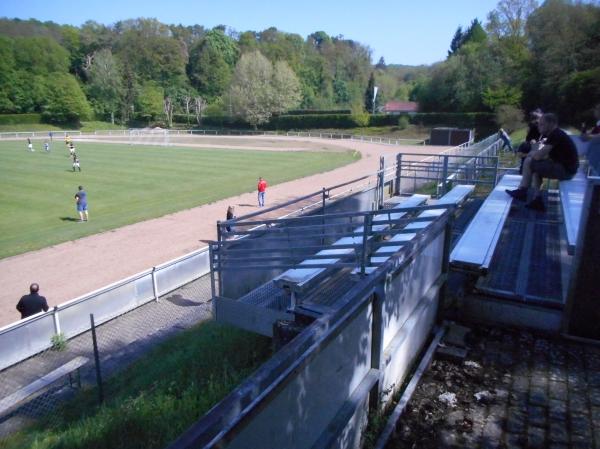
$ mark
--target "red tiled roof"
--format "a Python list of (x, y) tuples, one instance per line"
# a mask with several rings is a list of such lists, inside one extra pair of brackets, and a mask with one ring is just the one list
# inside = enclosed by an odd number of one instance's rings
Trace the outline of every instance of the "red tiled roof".
[(418, 112), (418, 103), (414, 102), (388, 101), (384, 106), (383, 111), (386, 112)]

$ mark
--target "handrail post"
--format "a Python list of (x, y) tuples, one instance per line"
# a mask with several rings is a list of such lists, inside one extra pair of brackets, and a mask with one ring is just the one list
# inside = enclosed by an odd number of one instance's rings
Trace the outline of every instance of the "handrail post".
[(103, 384), (102, 380), (99, 353), (96, 334), (96, 328), (94, 320), (94, 315), (90, 313), (90, 321), (92, 334), (92, 338), (94, 354), (96, 373), (96, 378), (98, 387), (99, 403), (102, 404), (104, 400)]
[(218, 244), (216, 258), (216, 266), (218, 274), (218, 280), (217, 278), (218, 286), (218, 295), (221, 296), (223, 295), (223, 281), (221, 261), (221, 254), (223, 238), (222, 233), (221, 221), (219, 219), (217, 222), (217, 238)]
[(395, 189), (394, 194), (396, 195), (400, 195), (401, 193), (402, 161), (402, 153), (398, 153), (396, 156), (396, 164)]
[(55, 333), (57, 335), (59, 335), (61, 332), (60, 324), (58, 314), (58, 306), (54, 306), (53, 311), (53, 318)]
[(442, 195), (445, 195), (447, 192), (447, 187), (448, 167), (448, 155), (444, 155), (443, 157), (443, 161), (442, 184)]
[(153, 267), (151, 273), (152, 282), (154, 299), (158, 302), (159, 300), (158, 287), (157, 282), (156, 271), (156, 267)]
[(362, 254), (361, 255), (361, 275), (365, 275), (366, 271), (367, 253), (368, 237), (371, 233), (372, 227), (372, 215), (368, 214), (365, 218), (365, 222), (363, 228)]

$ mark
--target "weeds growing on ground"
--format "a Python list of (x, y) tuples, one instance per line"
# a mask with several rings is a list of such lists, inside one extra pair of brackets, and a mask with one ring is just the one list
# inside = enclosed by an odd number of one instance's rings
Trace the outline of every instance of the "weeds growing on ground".
[(232, 390), (271, 355), (270, 339), (212, 322), (205, 322), (165, 342), (128, 368), (105, 382), (105, 404), (97, 406), (97, 389), (84, 390), (72, 400), (62, 406), (60, 411), (10, 437), (0, 444), (9, 449), (27, 447), (38, 449), (113, 448), (136, 449), (162, 448), (178, 436)]

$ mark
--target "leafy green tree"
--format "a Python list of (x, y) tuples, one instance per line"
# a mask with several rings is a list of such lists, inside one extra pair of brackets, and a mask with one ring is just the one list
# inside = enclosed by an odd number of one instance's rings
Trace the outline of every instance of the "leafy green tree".
[(464, 35), (461, 26), (459, 26), (455, 32), (455, 33), (451, 41), (450, 48), (448, 52), (448, 56), (450, 56), (458, 51), (464, 40)]
[(364, 107), (366, 111), (371, 111), (371, 113), (375, 113), (374, 95), (375, 95), (374, 88), (375, 90), (375, 80), (374, 73), (371, 73), (368, 82), (367, 87), (364, 94)]
[(214, 29), (206, 33), (206, 35), (190, 50), (190, 58), (187, 71), (192, 84), (198, 91), (201, 95), (210, 101), (222, 95), (226, 90), (230, 82), (234, 67), (238, 58), (239, 50), (236, 42), (218, 29)]
[(266, 123), (270, 118), (272, 114), (272, 90), (270, 84), (273, 73), (273, 69), (271, 64), (267, 58), (263, 56), (259, 51), (242, 55), (236, 66), (229, 92), (229, 96), (231, 105), (234, 115), (241, 117), (256, 128), (258, 124)]
[(522, 111), (518, 107), (511, 105), (503, 105), (498, 107), (496, 111), (496, 115), (495, 119), (498, 126), (504, 129), (509, 132), (525, 127), (524, 116)]
[(150, 80), (143, 83), (140, 88), (137, 96), (136, 105), (137, 114), (145, 120), (148, 121), (155, 120), (163, 114), (164, 98), (165, 97), (163, 88), (155, 81)]
[[(555, 0), (548, 0), (528, 17), (526, 28), (532, 56), (529, 68), (529, 81), (526, 85), (527, 106), (543, 105), (545, 109), (559, 111), (565, 108), (569, 109), (568, 100), (560, 97), (561, 87), (571, 79), (576, 79), (577, 73), (595, 69), (600, 66), (600, 7), (596, 5)], [(588, 95), (591, 102), (594, 93), (592, 90)]]
[(63, 73), (54, 73), (48, 78), (51, 83), (48, 90), (47, 102), (43, 108), (43, 116), (47, 121), (60, 123), (71, 122), (79, 123), (82, 120), (90, 118), (92, 111), (83, 91), (76, 80), (72, 75)]
[(14, 39), (14, 56), (16, 68), (26, 70), (34, 74), (46, 75), (53, 72), (59, 72), (66, 73), (70, 67), (69, 54), (64, 48), (55, 41), (51, 39), (40, 37), (24, 37)]
[(259, 51), (242, 55), (236, 67), (229, 93), (230, 103), (234, 115), (241, 117), (254, 127), (269, 120), (273, 114), (280, 114), (292, 108), (297, 107), (301, 100), (301, 88), (299, 80), (285, 61), (277, 61), (274, 66)]
[(537, 2), (534, 0), (500, 0), (495, 9), (488, 14), (486, 28), (488, 32), (498, 38), (508, 38), (510, 39), (521, 38), (525, 36), (527, 19), (537, 7)]
[(124, 66), (129, 66), (135, 75), (136, 80), (152, 80), (165, 87), (177, 81), (185, 75), (186, 58), (181, 43), (173, 39), (169, 28), (154, 19), (139, 19), (118, 24), (123, 31), (116, 44), (116, 54)]
[(104, 115), (110, 115), (112, 124), (114, 123), (115, 114), (121, 106), (123, 90), (121, 72), (117, 61), (114, 57), (109, 49), (104, 49), (95, 53), (91, 64), (87, 72), (89, 82), (87, 86), (87, 91), (96, 113)]
[(517, 87), (502, 85), (495, 87), (487, 87), (482, 94), (483, 104), (490, 108), (491, 110), (496, 111), (500, 106), (507, 105), (518, 107), (520, 105), (522, 97), (522, 91)]
[(285, 112), (298, 106), (301, 100), (301, 88), (299, 80), (293, 71), (285, 61), (277, 61), (274, 65), (271, 87), (272, 93), (272, 101), (271, 112), (274, 114), (280, 114)]

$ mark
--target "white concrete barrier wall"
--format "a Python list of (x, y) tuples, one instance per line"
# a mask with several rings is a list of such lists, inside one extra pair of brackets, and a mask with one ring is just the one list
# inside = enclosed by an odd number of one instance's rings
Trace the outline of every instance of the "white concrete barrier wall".
[[(90, 329), (90, 314), (94, 314), (95, 323), (100, 324), (137, 308), (155, 299), (152, 278), (152, 270), (148, 270), (81, 297), (62, 304), (51, 310), (0, 328), (0, 371), (51, 347), (51, 338), (59, 331), (67, 338), (71, 338)], [(157, 267), (155, 273), (159, 295), (164, 295), (207, 274), (209, 270), (209, 252), (207, 247)]]
[(370, 370), (372, 329), (372, 306), (370, 302), (354, 319), (346, 324), (342, 332), (325, 345), (286, 385), (226, 447), (230, 448), (311, 448), (336, 415), (347, 399), (359, 385)]

